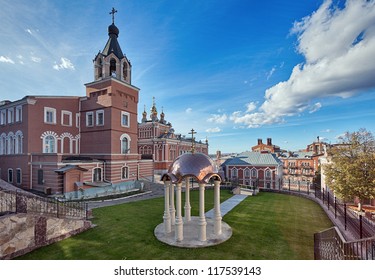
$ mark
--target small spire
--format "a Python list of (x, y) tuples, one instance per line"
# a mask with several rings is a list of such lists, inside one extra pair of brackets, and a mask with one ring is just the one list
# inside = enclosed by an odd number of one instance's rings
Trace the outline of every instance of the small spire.
[(117, 10), (115, 10), (114, 6), (109, 14), (113, 15), (112, 16), (112, 23), (114, 26), (114, 16), (116, 12), (117, 14)]

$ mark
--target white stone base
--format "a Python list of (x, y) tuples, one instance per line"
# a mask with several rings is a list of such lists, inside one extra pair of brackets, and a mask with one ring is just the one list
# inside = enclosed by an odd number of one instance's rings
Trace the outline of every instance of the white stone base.
[(155, 229), (154, 232), (155, 235), (158, 240), (169, 245), (178, 247), (195, 248), (213, 246), (224, 242), (229, 239), (232, 235), (232, 230), (230, 226), (226, 223), (222, 221), (222, 232), (218, 237), (214, 233), (214, 223), (213, 219), (206, 218), (207, 225), (206, 232), (207, 241), (199, 241), (199, 217), (191, 217), (191, 221), (188, 222), (184, 221), (183, 226), (183, 241), (176, 241), (175, 234), (175, 228), (173, 225), (171, 232), (166, 234), (164, 228), (164, 223), (159, 224)]

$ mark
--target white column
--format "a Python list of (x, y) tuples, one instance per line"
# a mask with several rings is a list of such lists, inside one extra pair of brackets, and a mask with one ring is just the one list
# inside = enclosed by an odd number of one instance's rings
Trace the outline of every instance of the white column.
[(222, 232), (222, 225), (221, 221), (222, 221), (220, 205), (220, 181), (218, 180), (214, 180), (214, 231), (215, 235), (220, 235)]
[(205, 216), (205, 184), (199, 183), (199, 223), (198, 221), (199, 229), (199, 241), (206, 241), (206, 226), (207, 224)]
[(171, 184), (170, 187), (170, 205), (169, 203), (170, 211), (171, 221), (171, 225), (175, 225), (175, 218), (176, 212), (175, 208), (174, 195), (174, 184)]
[(165, 203), (165, 208), (163, 217), (165, 233), (170, 233), (171, 231), (171, 222), (169, 204), (169, 199), (170, 185), (170, 181), (164, 181), (164, 185)]
[(183, 239), (183, 223), (182, 216), (181, 211), (182, 213), (181, 191), (182, 183), (178, 183), (176, 186), (176, 204), (177, 214), (175, 222), (175, 240), (178, 241), (182, 241)]
[(189, 179), (191, 178), (186, 178), (186, 182), (185, 199), (185, 204), (184, 208), (185, 212), (185, 220), (186, 222), (191, 221), (191, 213), (190, 196), (190, 190)]

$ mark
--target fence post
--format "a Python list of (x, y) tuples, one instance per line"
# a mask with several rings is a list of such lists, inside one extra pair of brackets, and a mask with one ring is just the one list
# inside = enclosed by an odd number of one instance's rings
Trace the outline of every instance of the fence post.
[(298, 192), (300, 192), (300, 181), (298, 181)]
[(58, 219), (59, 217), (59, 205), (58, 200), (56, 200), (57, 209), (57, 213), (56, 214)]
[(328, 209), (329, 211), (330, 203), (330, 194), (327, 190), (327, 194), (328, 198), (327, 197), (328, 205)]
[(307, 185), (307, 193), (309, 196), (310, 183), (308, 180)]
[(314, 185), (314, 189), (315, 197), (316, 199), (316, 184), (312, 184)]
[(334, 201), (335, 215), (335, 220), (337, 217), (337, 200), (335, 196)]
[(346, 203), (344, 203), (344, 214), (345, 226), (345, 230), (347, 230), (347, 210)]
[(359, 217), (360, 231), (360, 239), (364, 238), (363, 237), (362, 224), (362, 216), (360, 213)]
[(324, 192), (324, 188), (322, 193), (323, 195), (323, 206), (324, 204), (324, 197), (325, 199)]
[(290, 177), (289, 179), (289, 193), (290, 191)]

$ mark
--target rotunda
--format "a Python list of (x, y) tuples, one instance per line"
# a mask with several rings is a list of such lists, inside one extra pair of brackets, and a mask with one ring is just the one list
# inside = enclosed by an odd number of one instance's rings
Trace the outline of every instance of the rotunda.
[[(206, 155), (201, 153), (195, 153), (193, 149), (191, 153), (185, 153), (176, 158), (166, 173), (162, 175), (165, 193), (163, 222), (156, 227), (154, 232), (156, 237), (161, 241), (170, 245), (190, 248), (212, 246), (223, 242), (231, 237), (232, 231), (229, 225), (222, 221), (220, 206), (220, 185), (222, 178), (214, 161)], [(189, 183), (191, 178), (198, 182), (199, 188), (199, 217), (191, 217), (190, 192), (190, 187)], [(214, 202), (213, 217), (206, 217), (205, 212), (205, 191), (206, 185), (213, 180), (214, 190)], [(183, 184), (185, 182), (185, 195), (184, 218), (182, 216), (182, 209), (181, 200)]]

